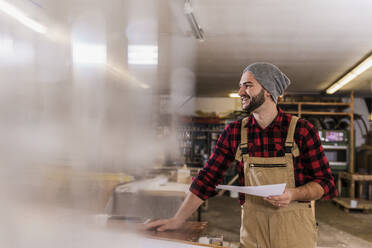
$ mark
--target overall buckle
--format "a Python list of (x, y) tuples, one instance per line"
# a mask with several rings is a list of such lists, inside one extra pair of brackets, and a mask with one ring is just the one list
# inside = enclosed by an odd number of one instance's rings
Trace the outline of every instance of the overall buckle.
[(240, 144), (241, 154), (243, 155), (244, 154), (248, 154), (248, 144), (246, 143), (244, 144)]
[(293, 143), (294, 142), (288, 143), (286, 141), (285, 146), (285, 153), (292, 153)]

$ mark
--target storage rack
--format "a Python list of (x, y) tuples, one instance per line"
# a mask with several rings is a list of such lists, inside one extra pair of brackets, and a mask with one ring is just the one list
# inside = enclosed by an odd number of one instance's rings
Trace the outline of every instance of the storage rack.
[[(339, 171), (337, 174), (337, 186), (340, 197), (335, 198), (333, 201), (346, 212), (353, 210), (360, 210), (369, 214), (372, 210), (372, 202), (367, 200), (358, 199), (358, 205), (355, 207), (351, 205), (351, 200), (355, 199), (355, 190), (356, 188), (360, 196), (362, 188), (360, 183), (358, 188), (355, 186), (356, 182), (372, 182), (372, 175), (364, 175), (355, 173), (355, 156), (354, 127), (354, 93), (351, 91), (350, 97), (350, 101), (346, 103), (342, 102), (280, 102), (279, 105), (288, 110), (283, 112), (285, 112), (296, 115), (300, 117), (307, 116), (348, 116), (350, 120), (349, 145), (349, 152), (348, 156), (349, 166), (347, 171)], [(343, 180), (348, 181), (348, 197), (341, 197), (342, 193), (342, 184)], [(342, 146), (337, 146), (339, 147), (323, 145), (324, 149), (345, 149), (348, 147)], [(325, 107), (326, 108), (334, 109), (334, 111), (324, 111)], [(323, 110), (323, 111), (312, 111), (317, 108)], [(343, 110), (349, 108), (348, 112)], [(332, 164), (337, 166), (337, 163)], [(313, 109), (309, 110), (309, 108)]]
[[(349, 146), (342, 146), (335, 148), (334, 146), (328, 147), (324, 144), (323, 146), (324, 150), (331, 149), (346, 149), (346, 151), (349, 151), (348, 158), (348, 174), (352, 175), (354, 172), (354, 111), (354, 94), (355, 93), (351, 92), (349, 102), (309, 102), (304, 101), (294, 102), (279, 102), (279, 106), (283, 108), (284, 112), (296, 115), (299, 117), (320, 116), (345, 116), (349, 117), (350, 121), (349, 130)], [(341, 196), (342, 184), (341, 178), (346, 172), (342, 172), (337, 173), (337, 185), (339, 193)], [(350, 196), (352, 188), (353, 188), (350, 183), (349, 188)], [(339, 202), (339, 198), (335, 199), (336, 204), (340, 204)], [(343, 207), (348, 210), (346, 203)], [(344, 110), (348, 108), (348, 112)]]
[[(350, 120), (349, 146), (337, 146), (339, 147), (325, 145), (322, 147), (326, 150), (340, 150), (344, 149), (349, 151), (347, 155), (348, 159), (348, 169), (349, 173), (354, 173), (354, 164), (355, 160), (354, 153), (354, 94), (355, 93), (351, 92), (349, 102), (308, 102), (304, 101), (294, 102), (278, 102), (279, 106), (282, 107), (284, 112), (296, 115), (300, 118), (306, 116), (348, 116)], [(331, 162), (330, 165), (333, 166), (344, 165), (346, 162)], [(330, 107), (334, 111), (329, 111)], [(346, 107), (350, 110), (345, 111)], [(313, 110), (316, 109), (316, 111)]]
[[(185, 158), (185, 162), (188, 166), (193, 167), (204, 167), (205, 159), (201, 156), (204, 154), (209, 158), (220, 134), (223, 130), (225, 123), (220, 119), (216, 117), (206, 118), (208, 117), (184, 117), (180, 120), (181, 124), (178, 128), (178, 133), (181, 144), (182, 153), (184, 154)], [(204, 153), (202, 154), (201, 149)]]

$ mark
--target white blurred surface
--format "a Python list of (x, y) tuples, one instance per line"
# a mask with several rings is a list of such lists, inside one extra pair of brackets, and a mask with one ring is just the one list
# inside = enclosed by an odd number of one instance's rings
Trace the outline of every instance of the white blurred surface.
[[(41, 1), (15, 0), (7, 1), (23, 11), (24, 15), (47, 27), (47, 33), (37, 32), (0, 11), (0, 199), (1, 203), (0, 247), (104, 247), (146, 247), (143, 242), (131, 241), (136, 239), (122, 233), (114, 233), (96, 228), (92, 216), (103, 212), (109, 196), (115, 185), (131, 179), (130, 175), (144, 176), (147, 170), (161, 164), (165, 151), (177, 154), (177, 146), (169, 146), (170, 137), (163, 139), (157, 134), (158, 107), (159, 69), (157, 64), (128, 66), (128, 45), (145, 45), (158, 44), (158, 18), (157, 1), (122, 1), (116, 0), (108, 2), (79, 0), (75, 1)], [(144, 3), (151, 9), (143, 8)]]

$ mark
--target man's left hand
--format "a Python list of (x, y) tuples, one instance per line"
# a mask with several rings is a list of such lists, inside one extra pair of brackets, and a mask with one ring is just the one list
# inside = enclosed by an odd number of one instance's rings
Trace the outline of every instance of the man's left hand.
[(277, 207), (288, 207), (289, 203), (295, 199), (293, 199), (294, 191), (296, 189), (285, 189), (284, 193), (282, 195), (276, 196), (269, 196), (264, 198), (264, 200)]

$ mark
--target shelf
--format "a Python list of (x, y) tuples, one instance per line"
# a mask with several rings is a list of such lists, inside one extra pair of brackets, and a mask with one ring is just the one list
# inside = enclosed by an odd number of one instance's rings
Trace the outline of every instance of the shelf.
[[(351, 114), (348, 112), (326, 112), (310, 111), (301, 111), (301, 114), (304, 115), (343, 115), (347, 116)], [(284, 113), (292, 114), (297, 115), (300, 113), (297, 111), (289, 111), (283, 110)]]
[(301, 111), (301, 114), (308, 115), (345, 115), (347, 116), (351, 114), (348, 112), (325, 112), (309, 111)]
[(305, 105), (322, 106), (343, 106), (347, 107), (351, 104), (350, 103), (336, 102), (280, 102), (277, 104), (282, 105)]
[(298, 111), (287, 111), (283, 110), (284, 113), (292, 114), (297, 115), (298, 113)]
[(351, 210), (349, 209), (363, 210), (363, 212), (367, 213), (371, 213), (372, 209), (372, 201), (360, 199), (357, 200), (357, 205), (356, 207), (352, 207), (350, 203), (351, 203), (351, 200), (355, 200), (355, 198), (347, 198), (338, 197), (333, 199), (333, 201), (338, 205), (342, 207), (343, 207), (344, 211), (348, 213)]
[(327, 145), (323, 145), (324, 150), (325, 149), (332, 150), (347, 150), (348, 148), (348, 146), (343, 146)]
[(358, 174), (351, 173), (345, 172), (343, 174), (342, 172), (341, 178), (344, 178), (349, 180), (362, 181), (372, 181), (372, 175)]
[(329, 161), (329, 165), (332, 166), (337, 166), (335, 167), (340, 166), (347, 166), (347, 162), (333, 161)]

